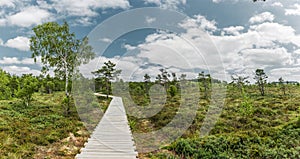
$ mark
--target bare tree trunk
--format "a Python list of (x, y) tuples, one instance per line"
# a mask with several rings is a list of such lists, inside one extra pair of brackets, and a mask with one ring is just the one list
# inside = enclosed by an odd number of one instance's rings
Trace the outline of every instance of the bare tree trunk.
[(208, 95), (208, 91), (207, 93), (208, 89), (208, 85), (206, 79), (204, 79), (204, 98), (207, 99)]
[(66, 60), (65, 58), (65, 92), (67, 100), (67, 103), (65, 103), (67, 108), (66, 109), (66, 114), (69, 115), (70, 111), (70, 102), (68, 89), (69, 81), (69, 76), (68, 78), (69, 73)]
[(108, 100), (108, 96), (110, 92), (109, 89), (109, 81), (110, 80), (106, 79), (106, 97)]
[(261, 95), (264, 96), (265, 95), (264, 90), (264, 86), (265, 85), (261, 84)]
[(66, 76), (65, 87), (65, 92), (66, 96), (69, 96), (68, 88), (69, 82), (68, 76), (67, 78)]

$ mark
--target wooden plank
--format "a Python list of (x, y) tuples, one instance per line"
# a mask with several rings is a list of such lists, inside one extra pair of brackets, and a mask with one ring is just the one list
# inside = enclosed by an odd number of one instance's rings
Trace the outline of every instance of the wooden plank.
[[(109, 96), (113, 98), (106, 112), (101, 120), (96, 127), (90, 138), (89, 138), (87, 143), (85, 143), (85, 147), (81, 149), (80, 154), (77, 154), (75, 158), (78, 159), (87, 159), (85, 158), (94, 159), (137, 159), (138, 154), (133, 140), (131, 131), (128, 122), (124, 106), (122, 100), (122, 98)], [(98, 94), (94, 95), (103, 96)]]

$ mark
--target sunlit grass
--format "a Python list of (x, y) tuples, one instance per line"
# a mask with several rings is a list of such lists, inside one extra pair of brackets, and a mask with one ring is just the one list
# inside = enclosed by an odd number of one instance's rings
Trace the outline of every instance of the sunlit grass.
[[(199, 138), (200, 129), (210, 104), (210, 98), (201, 98), (199, 104), (196, 117), (193, 122), (180, 139), (166, 147), (154, 152), (146, 154), (140, 154), (140, 158), (277, 158), (300, 158), (300, 139), (298, 135), (300, 134), (300, 108), (300, 87), (296, 85), (288, 85), (287, 94), (284, 96), (279, 87), (274, 85), (268, 85), (266, 88), (266, 96), (261, 96), (257, 88), (253, 85), (245, 87), (245, 92), (244, 97), (239, 90), (228, 84), (224, 106), (221, 115), (213, 129), (211, 130), (209, 135), (203, 138)], [(173, 98), (169, 97), (161, 112), (153, 117), (144, 119), (140, 119), (130, 116), (129, 119), (134, 122), (134, 132), (150, 132), (163, 127), (172, 119), (182, 99), (178, 94)], [(199, 99), (198, 93), (190, 93), (191, 99)], [(141, 96), (133, 96), (134, 101), (144, 101)], [(208, 92), (209, 97), (211, 92)]]
[[(87, 139), (89, 134), (81, 121), (73, 104), (70, 115), (65, 115), (61, 104), (64, 93), (62, 92), (56, 92), (52, 94), (44, 94), (36, 93), (34, 94), (32, 103), (27, 108), (23, 105), (21, 100), (17, 99), (5, 100), (0, 101), (0, 154), (1, 158), (58, 158), (74, 158), (74, 157)], [(103, 99), (105, 106), (109, 104)]]

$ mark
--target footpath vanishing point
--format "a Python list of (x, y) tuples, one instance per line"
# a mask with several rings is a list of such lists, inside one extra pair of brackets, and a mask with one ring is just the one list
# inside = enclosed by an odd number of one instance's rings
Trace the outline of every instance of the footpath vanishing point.
[[(134, 143), (132, 135), (128, 122), (125, 109), (121, 97), (110, 96), (112, 100), (109, 106), (104, 115), (85, 145), (85, 147), (81, 149), (81, 153), (76, 155), (75, 159), (137, 159), (138, 154), (136, 150), (135, 143)], [(103, 96), (98, 94), (94, 94), (98, 96)]]

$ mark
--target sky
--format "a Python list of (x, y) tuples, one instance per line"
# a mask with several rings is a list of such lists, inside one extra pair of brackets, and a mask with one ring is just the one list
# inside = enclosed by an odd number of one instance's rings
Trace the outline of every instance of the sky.
[[(279, 76), (291, 81), (300, 80), (300, 0), (270, 0), (254, 3), (250, 0), (0, 0), (0, 67), (12, 74), (20, 75), (29, 73), (40, 75), (41, 63), (33, 61), (29, 47), (29, 40), (33, 33), (32, 28), (43, 23), (53, 21), (60, 23), (67, 20), (71, 30), (80, 39), (88, 35), (97, 57), (88, 64), (81, 67), (81, 72), (86, 76), (91, 76), (91, 72), (97, 70), (106, 61), (110, 60), (116, 63), (118, 68), (123, 70), (121, 78), (127, 80), (142, 80), (145, 73), (149, 73), (153, 80), (161, 68), (165, 68), (170, 72), (176, 72), (178, 77), (182, 74), (187, 74), (188, 78), (195, 78), (199, 72), (204, 71), (219, 79), (230, 81), (230, 75), (249, 76), (253, 79), (256, 68), (264, 69), (270, 81), (278, 81)], [(157, 7), (158, 11), (151, 11)], [(144, 8), (155, 7), (148, 10)]]

